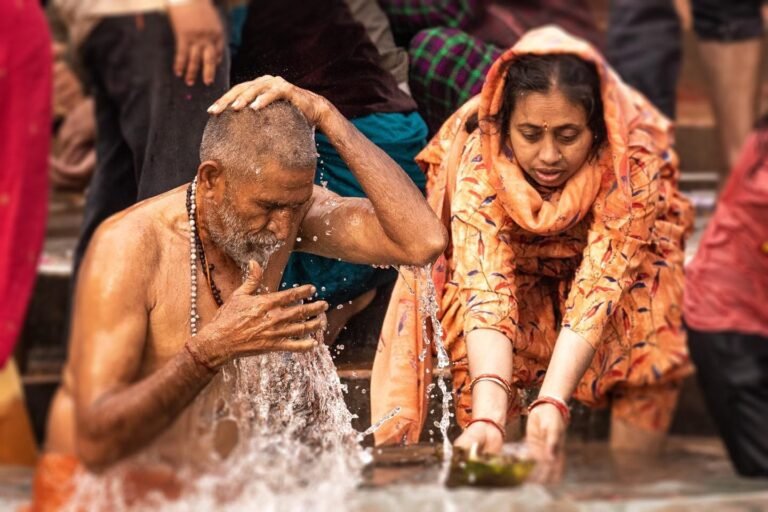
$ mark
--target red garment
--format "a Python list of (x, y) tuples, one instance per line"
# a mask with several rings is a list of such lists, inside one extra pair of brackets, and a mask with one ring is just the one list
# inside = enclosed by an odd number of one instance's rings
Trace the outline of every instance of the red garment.
[(51, 120), (52, 73), (51, 44), (47, 23), (38, 0), (0, 1), (0, 368), (7, 362), (20, 331), (35, 279), (38, 259), (44, 237), (48, 189), (47, 175)]
[(715, 214), (706, 229), (695, 258), (686, 270), (686, 284), (684, 304), (685, 322), (696, 330), (714, 332), (731, 331), (768, 337), (768, 129), (762, 129), (750, 136), (719, 200)]

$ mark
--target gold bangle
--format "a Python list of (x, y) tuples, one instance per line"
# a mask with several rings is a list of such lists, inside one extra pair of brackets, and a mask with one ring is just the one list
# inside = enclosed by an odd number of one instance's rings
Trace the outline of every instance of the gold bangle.
[(512, 391), (508, 383), (502, 378), (496, 375), (484, 374), (473, 379), (470, 385), (470, 393), (472, 393), (474, 386), (479, 382), (485, 381), (492, 382), (496, 384), (502, 388), (506, 393), (508, 397), (512, 395)]

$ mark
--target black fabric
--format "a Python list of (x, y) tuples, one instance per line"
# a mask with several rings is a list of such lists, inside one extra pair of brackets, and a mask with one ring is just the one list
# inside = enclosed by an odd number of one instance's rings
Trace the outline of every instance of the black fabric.
[(697, 36), (701, 39), (727, 42), (758, 38), (762, 36), (763, 30), (763, 22), (761, 10), (763, 0), (692, 0), (691, 4), (693, 16), (693, 26)]
[(208, 115), (205, 109), (227, 90), (229, 73), (228, 57), (222, 60), (212, 86), (205, 86), (198, 80), (192, 88), (175, 76), (172, 69), (175, 43), (170, 23), (164, 14), (155, 14), (107, 17), (86, 37), (81, 50), (84, 63), (91, 79), (96, 104), (97, 126), (97, 168), (87, 193), (83, 224), (75, 256), (75, 275), (92, 234), (101, 222), (111, 215), (139, 201), (170, 190), (191, 180), (196, 173), (199, 162), (199, 146)]
[(682, 57), (681, 24), (672, 0), (612, 0), (610, 5), (609, 22), (606, 37), (606, 57), (624, 81), (645, 95), (657, 108), (671, 119), (675, 119), (676, 89)]
[(697, 376), (708, 407), (718, 427), (735, 468), (741, 475), (768, 477), (768, 339), (760, 336), (731, 332), (703, 332), (688, 328), (688, 340), (691, 357), (697, 368)]
[(349, 118), (361, 117), (373, 113), (410, 112), (416, 110), (416, 103), (398, 87), (395, 78), (380, 66), (378, 51), (368, 37), (363, 26), (353, 18), (344, 0), (266, 0), (251, 3), (242, 34), (242, 43), (233, 64), (233, 82), (238, 83), (265, 75), (280, 76), (293, 84), (321, 95), (330, 100), (343, 115)]

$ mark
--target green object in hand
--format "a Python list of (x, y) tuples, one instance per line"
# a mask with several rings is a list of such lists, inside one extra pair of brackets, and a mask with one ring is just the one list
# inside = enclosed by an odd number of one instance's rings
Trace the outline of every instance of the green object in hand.
[(473, 486), (478, 487), (514, 487), (522, 484), (531, 473), (535, 464), (532, 460), (525, 460), (513, 455), (506, 454), (494, 455), (485, 455), (455, 447), (446, 484), (447, 487)]

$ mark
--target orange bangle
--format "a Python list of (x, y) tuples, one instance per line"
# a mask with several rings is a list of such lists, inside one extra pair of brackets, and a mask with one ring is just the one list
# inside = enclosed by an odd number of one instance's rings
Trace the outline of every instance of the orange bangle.
[(567, 404), (562, 399), (546, 396), (537, 398), (534, 402), (532, 402), (528, 408), (528, 414), (536, 407), (543, 404), (550, 404), (557, 408), (563, 419), (566, 424), (569, 424), (571, 419), (570, 410)]
[(486, 423), (491, 425), (495, 427), (500, 433), (503, 441), (506, 437), (506, 432), (504, 428), (500, 424), (495, 421), (488, 418), (474, 418), (468, 422), (467, 427), (468, 428), (475, 423)]

